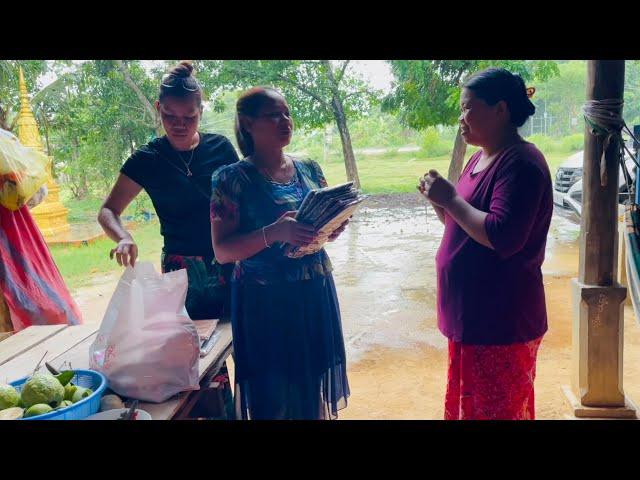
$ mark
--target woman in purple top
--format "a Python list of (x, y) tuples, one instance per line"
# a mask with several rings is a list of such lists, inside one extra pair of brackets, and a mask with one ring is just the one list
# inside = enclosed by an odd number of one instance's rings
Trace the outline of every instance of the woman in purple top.
[(476, 74), (464, 84), (461, 96), (460, 127), (465, 143), (482, 147), (470, 159), (455, 187), (433, 169), (421, 179), (418, 189), (431, 203), (445, 226), (444, 235), (436, 257), (438, 284), (437, 308), (439, 329), (449, 340), (448, 382), (445, 403), (445, 419), (534, 419), (534, 383), (537, 349), (547, 328), (546, 308), (541, 268), (544, 258), (546, 239), (553, 210), (551, 177), (544, 155), (532, 144), (523, 140), (517, 130), (536, 111), (522, 78), (503, 69), (492, 68)]

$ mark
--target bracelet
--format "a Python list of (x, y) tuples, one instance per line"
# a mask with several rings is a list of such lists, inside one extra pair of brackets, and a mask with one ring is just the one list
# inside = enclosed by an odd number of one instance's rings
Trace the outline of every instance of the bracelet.
[(270, 248), (270, 246), (267, 242), (265, 230), (266, 226), (263, 226), (262, 229), (263, 238), (265, 246), (268, 248)]

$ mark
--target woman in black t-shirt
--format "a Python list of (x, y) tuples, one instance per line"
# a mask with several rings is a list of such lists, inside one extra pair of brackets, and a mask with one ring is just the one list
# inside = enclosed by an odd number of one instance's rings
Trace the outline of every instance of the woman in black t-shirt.
[(229, 139), (221, 135), (200, 133), (198, 129), (202, 113), (202, 90), (192, 73), (193, 68), (189, 62), (182, 62), (163, 77), (156, 106), (167, 135), (155, 139), (138, 149), (127, 159), (111, 192), (100, 209), (98, 220), (107, 235), (118, 244), (109, 253), (122, 266), (134, 265), (138, 255), (138, 246), (130, 233), (122, 226), (120, 215), (143, 188), (150, 196), (160, 223), (164, 243), (161, 262), (163, 272), (186, 268), (189, 279), (186, 307), (191, 319), (229, 318), (229, 291), (225, 277), (227, 273), (215, 260), (211, 238), (210, 214), (211, 178), (215, 170), (240, 160)]

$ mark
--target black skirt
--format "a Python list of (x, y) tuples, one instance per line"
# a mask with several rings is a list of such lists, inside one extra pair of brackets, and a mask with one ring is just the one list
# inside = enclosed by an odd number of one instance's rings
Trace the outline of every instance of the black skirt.
[(246, 284), (232, 282), (231, 309), (234, 350), (237, 416), (244, 419), (319, 419), (336, 418), (338, 410), (346, 407), (349, 389), (346, 371), (346, 359), (339, 306), (334, 282), (331, 274), (313, 279), (269, 285)]

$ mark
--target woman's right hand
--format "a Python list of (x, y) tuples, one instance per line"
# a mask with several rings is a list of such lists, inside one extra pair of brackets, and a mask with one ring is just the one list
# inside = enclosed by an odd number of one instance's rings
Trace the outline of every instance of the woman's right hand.
[(297, 246), (305, 246), (311, 243), (316, 239), (317, 235), (315, 228), (311, 225), (299, 222), (295, 219), (296, 211), (288, 211), (281, 216), (277, 221), (265, 228), (267, 240), (270, 244), (277, 241)]
[(138, 255), (138, 248), (135, 242), (132, 238), (125, 238), (120, 240), (115, 248), (110, 251), (110, 258), (113, 259), (115, 254), (118, 264), (125, 267), (129, 265), (134, 266)]
[(419, 179), (419, 185), (416, 187), (423, 197), (427, 199), (429, 203), (433, 208), (441, 222), (444, 223), (444, 219), (445, 209), (439, 205), (433, 202), (428, 196), (426, 192), (426, 181), (424, 176)]

